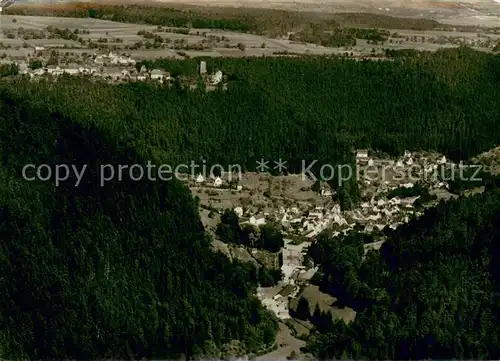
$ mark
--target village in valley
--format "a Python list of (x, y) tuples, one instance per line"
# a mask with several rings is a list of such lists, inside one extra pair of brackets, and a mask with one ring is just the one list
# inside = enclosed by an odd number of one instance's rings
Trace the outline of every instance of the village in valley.
[[(309, 304), (313, 307), (318, 303), (330, 310), (334, 316), (348, 321), (354, 319), (355, 311), (348, 308), (341, 309), (331, 305), (335, 302), (331, 296), (321, 293), (318, 287), (309, 283), (318, 269), (307, 256), (307, 250), (321, 233), (340, 239), (351, 231), (355, 231), (373, 235), (374, 242), (365, 244), (365, 252), (380, 248), (385, 239), (384, 230), (396, 228), (423, 214), (424, 209), (444, 200), (458, 196), (449, 191), (449, 184), (442, 177), (450, 169), (458, 169), (458, 165), (439, 154), (407, 151), (398, 159), (392, 159), (364, 150), (357, 150), (356, 155), (356, 178), (361, 194), (361, 200), (353, 209), (343, 210), (335, 196), (335, 191), (325, 182), (308, 178), (305, 174), (271, 175), (267, 173), (249, 172), (241, 174), (238, 179), (234, 173), (216, 176), (197, 175), (188, 181), (191, 191), (199, 200), (201, 218), (208, 232), (212, 235), (214, 247), (229, 257), (270, 269), (279, 269), (283, 276), (275, 286), (258, 288), (258, 296), (265, 305), (296, 331), (296, 337), (308, 330), (302, 321), (294, 320), (290, 314), (300, 297), (309, 297)], [(259, 229), (270, 225), (283, 234), (283, 246), (277, 253), (251, 246), (225, 243), (216, 235), (223, 213), (231, 210), (237, 215), (240, 226), (252, 229), (258, 239)]]

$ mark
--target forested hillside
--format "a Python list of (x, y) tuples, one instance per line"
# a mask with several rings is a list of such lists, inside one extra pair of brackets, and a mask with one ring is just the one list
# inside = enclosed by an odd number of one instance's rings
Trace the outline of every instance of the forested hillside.
[[(208, 62), (209, 70), (220, 69), (229, 78), (228, 91), (188, 91), (178, 86), (171, 87), (141, 84), (95, 85), (75, 79), (62, 81), (55, 85), (42, 84), (14, 85), (27, 100), (43, 102), (64, 114), (75, 115), (96, 123), (117, 135), (126, 144), (139, 144), (152, 156), (166, 162), (188, 162), (204, 157), (208, 164), (238, 164), (253, 170), (261, 157), (275, 160), (282, 156), (290, 170), (302, 170), (302, 160), (334, 163), (348, 160), (353, 148), (372, 148), (399, 155), (406, 149), (436, 150), (456, 159), (464, 159), (495, 146), (500, 141), (500, 130), (497, 126), (500, 112), (500, 56), (477, 52), (467, 49), (457, 49), (382, 62), (306, 57), (302, 58), (212, 59)], [(199, 60), (184, 61), (165, 60), (147, 64), (152, 68), (160, 67), (170, 70), (173, 76), (196, 74)]]
[(323, 264), (321, 287), (354, 307), (358, 312), (355, 321), (347, 327), (342, 321), (329, 324), (309, 340), (309, 349), (319, 358), (386, 359), (494, 359), (499, 358), (500, 318), (499, 258), (500, 254), (500, 189), (493, 189), (482, 195), (441, 203), (437, 208), (428, 210), (424, 216), (390, 233), (387, 241), (380, 250), (380, 256), (374, 251), (368, 254), (365, 261), (361, 262), (363, 250), (359, 251), (359, 243), (341, 240), (323, 240), (320, 249), (315, 250), (316, 259)]
[[(277, 324), (253, 296), (257, 282), (255, 270), (237, 263), (232, 263), (221, 253), (213, 254), (198, 217), (197, 205), (186, 188), (177, 181), (163, 182), (115, 180), (100, 188), (98, 176), (101, 164), (141, 164), (145, 154), (139, 144), (134, 148), (120, 144), (117, 134), (84, 122), (86, 117), (67, 117), (36, 99), (24, 98), (2, 86), (0, 93), (0, 148), (2, 152), (0, 172), (0, 286), (3, 291), (0, 297), (0, 357), (6, 359), (80, 359), (115, 358), (123, 359), (191, 357), (197, 355), (220, 357), (224, 344), (241, 339), (240, 352), (254, 352), (273, 343)], [(83, 165), (88, 165), (83, 181), (76, 188), (74, 175), (57, 188), (53, 182), (27, 181), (21, 178), (21, 170), (24, 164), (73, 165), (80, 170)], [(69, 91), (63, 87), (50, 91)]]
[[(251, 167), (255, 164), (251, 157), (281, 155), (300, 167), (300, 159), (315, 159), (332, 161), (345, 158), (345, 153), (354, 148), (372, 148), (399, 155), (406, 149), (423, 149), (439, 151), (455, 159), (466, 159), (484, 148), (489, 149), (500, 141), (496, 128), (500, 106), (500, 56), (481, 53), (465, 48), (419, 53), (391, 61), (356, 61), (336, 58), (318, 57), (255, 59), (207, 59), (209, 71), (219, 69), (228, 76), (230, 92), (215, 92), (195, 97), (196, 114), (212, 125), (213, 140), (236, 147), (230, 153), (219, 147), (224, 154), (241, 154)], [(166, 60), (144, 62), (149, 68), (162, 67), (177, 75), (196, 74), (199, 60)], [(193, 129), (203, 129), (202, 120), (191, 120), (187, 121), (194, 125)], [(231, 127), (231, 141), (223, 130)]]
[[(259, 277), (251, 270), (212, 252), (197, 215), (196, 203), (181, 183), (122, 180), (100, 187), (96, 175), (101, 164), (186, 163), (206, 159), (208, 164), (238, 164), (253, 170), (257, 159), (286, 159), (290, 171), (301, 171), (302, 160), (328, 163), (351, 162), (353, 148), (373, 148), (396, 154), (408, 149), (435, 149), (456, 159), (465, 158), (497, 145), (500, 139), (500, 57), (461, 49), (383, 62), (360, 62), (332, 58), (210, 59), (210, 70), (220, 68), (229, 78), (228, 91), (186, 90), (179, 81), (172, 87), (149, 84), (97, 85), (89, 81), (65, 76), (55, 83), (11, 79), (0, 83), (0, 140), (1, 160), (0, 195), (1, 283), (0, 356), (7, 358), (90, 358), (169, 357), (200, 354), (219, 356), (220, 345), (239, 338), (250, 353), (274, 341), (275, 323), (251, 296)], [(493, 305), (494, 278), (487, 284), (487, 257), (474, 245), (482, 239), (493, 253), (498, 195), (493, 192), (475, 203), (458, 202), (426, 218), (440, 223), (435, 228), (404, 228), (396, 237), (410, 249), (386, 246), (384, 256), (403, 270), (399, 279), (381, 271), (382, 277), (359, 282), (396, 289), (401, 298), (391, 301), (383, 291), (380, 297), (395, 315), (390, 323), (373, 306), (365, 312), (366, 317), (379, 317), (384, 326), (393, 325), (394, 337), (375, 322), (376, 329), (350, 328), (358, 340), (368, 342), (361, 354), (347, 346), (343, 348), (329, 338), (341, 335), (351, 342), (350, 334), (334, 333), (310, 346), (319, 353), (324, 348), (327, 356), (343, 349), (349, 354), (376, 358), (417, 357), (421, 340), (413, 333), (432, 334), (440, 345), (432, 355), (460, 355), (464, 357), (488, 355), (481, 347), (495, 344)], [(29, 163), (88, 165), (86, 177), (76, 189), (74, 177), (59, 187), (49, 182), (27, 182), (21, 178), (21, 168)], [(431, 287), (412, 292), (408, 284), (420, 284), (419, 278), (395, 261), (435, 255), (429, 270), (439, 269)], [(425, 314), (429, 320), (424, 329), (403, 317), (421, 313), (412, 305), (439, 299), (439, 313)], [(177, 76), (197, 73), (197, 60), (181, 62), (166, 60), (147, 65), (164, 67)], [(468, 323), (462, 334), (450, 327), (451, 317), (469, 312), (481, 327)], [(394, 348), (392, 340), (419, 340), (413, 346)], [(454, 288), (452, 302), (439, 286), (446, 281)], [(354, 188), (345, 188), (347, 198), (356, 193)], [(476, 248), (482, 257), (469, 256)], [(443, 245), (456, 247), (448, 253)], [(414, 252), (410, 258), (399, 255)], [(363, 324), (363, 313), (356, 322)], [(432, 241), (421, 240), (424, 234)], [(360, 274), (379, 275), (371, 271)]]

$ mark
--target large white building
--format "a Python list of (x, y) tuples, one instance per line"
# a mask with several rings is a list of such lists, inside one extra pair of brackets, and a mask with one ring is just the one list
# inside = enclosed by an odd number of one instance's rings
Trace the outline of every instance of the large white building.
[(215, 86), (215, 84), (219, 84), (222, 80), (223, 76), (222, 72), (219, 69), (212, 77), (212, 82)]
[(249, 223), (255, 226), (260, 226), (266, 224), (266, 220), (265, 217), (261, 216), (252, 216), (249, 221)]

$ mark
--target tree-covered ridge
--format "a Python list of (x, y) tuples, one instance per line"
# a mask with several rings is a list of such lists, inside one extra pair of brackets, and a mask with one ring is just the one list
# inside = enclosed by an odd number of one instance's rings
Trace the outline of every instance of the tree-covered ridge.
[[(489, 148), (498, 142), (498, 136), (490, 133), (498, 119), (499, 57), (475, 52), (468, 49), (457, 49), (422, 54), (390, 62), (358, 62), (350, 60), (322, 58), (278, 59), (253, 59), (239, 60), (209, 59), (209, 68), (222, 70), (228, 77), (233, 91), (223, 97), (239, 112), (238, 118), (247, 120), (255, 112), (247, 109), (258, 109), (258, 120), (241, 122), (268, 130), (277, 137), (284, 138), (284, 142), (275, 142), (275, 146), (301, 140), (305, 134), (310, 134), (307, 146), (291, 147), (301, 154), (308, 155), (315, 154), (320, 159), (332, 156), (336, 149), (348, 149), (353, 146), (387, 150), (391, 154), (403, 152), (404, 148), (421, 149), (435, 149), (457, 158), (465, 159), (482, 147)], [(147, 66), (171, 69), (177, 74), (187, 74), (196, 72), (197, 60), (181, 63), (172, 59), (154, 62), (147, 62)], [(247, 92), (246, 101), (232, 98), (235, 91)], [(278, 118), (266, 125), (266, 119)], [(256, 139), (258, 131), (252, 133), (252, 139)], [(213, 109), (218, 109), (219, 102), (213, 105)], [(488, 132), (494, 139), (488, 141)], [(488, 127), (478, 129), (487, 123)], [(263, 136), (270, 137), (269, 132)]]
[[(369, 148), (382, 150), (392, 154), (401, 154), (406, 149), (436, 150), (455, 159), (464, 159), (495, 146), (499, 140), (498, 115), (500, 111), (500, 57), (465, 49), (456, 49), (385, 62), (358, 61), (328, 58), (214, 59), (209, 61), (209, 70), (220, 69), (229, 77), (228, 91), (189, 91), (177, 85), (171, 88), (143, 84), (95, 85), (76, 79), (63, 80), (54, 85), (41, 83), (26, 85), (10, 84), (27, 98), (48, 104), (50, 108), (71, 116), (76, 115), (117, 135), (124, 144), (140, 144), (149, 156), (164, 162), (198, 162), (202, 156), (210, 163), (236, 164), (255, 170), (256, 162), (262, 157), (273, 160), (286, 158), (289, 171), (302, 171), (302, 160), (334, 164), (346, 162), (354, 148)], [(197, 73), (198, 60), (184, 61), (162, 60), (146, 64), (152, 68), (159, 67), (167, 69), (177, 76)]]
[(360, 262), (362, 254), (342, 244), (332, 241), (331, 246), (323, 245), (328, 250), (327, 257), (336, 257), (338, 266), (332, 266), (328, 259), (323, 260), (327, 271), (332, 273), (331, 277), (324, 277), (322, 283), (325, 288), (335, 286), (334, 280), (344, 276), (343, 294), (356, 308), (358, 313), (354, 322), (348, 326), (339, 321), (309, 340), (309, 349), (321, 358), (343, 357), (360, 359), (472, 359), (494, 359), (499, 357), (498, 346), (500, 335), (499, 303), (500, 297), (499, 279), (500, 231), (498, 227), (500, 219), (500, 189), (493, 189), (483, 195), (449, 201), (429, 210), (420, 218), (388, 234), (388, 239), (379, 252), (370, 252), (364, 262)]
[(359, 28), (340, 28), (330, 29), (324, 25), (322, 26), (314, 25), (309, 28), (293, 34), (290, 36), (290, 40), (319, 44), (323, 46), (331, 47), (356, 46), (356, 39), (364, 39), (376, 42), (381, 41), (385, 41), (390, 34), (390, 32), (386, 30), (369, 29)]
[(25, 6), (19, 5), (6, 9), (7, 13), (15, 15), (50, 16), (59, 16), (84, 18), (88, 17), (92, 18), (122, 22), (185, 28), (214, 29), (265, 34), (272, 36), (279, 36), (314, 25), (326, 26), (331, 30), (341, 27), (357, 27), (395, 29), (427, 30), (439, 28), (452, 28), (448, 25), (442, 24), (434, 20), (401, 18), (378, 14), (358, 13), (320, 14), (313, 12), (301, 12), (269, 9), (200, 7), (183, 5), (177, 6), (170, 4), (166, 6), (160, 3), (154, 4), (121, 5), (113, 4), (79, 3), (64, 4), (46, 4), (35, 6)]
[[(99, 166), (103, 164), (142, 164), (144, 149), (119, 144), (118, 135), (85, 123), (85, 118), (64, 116), (59, 112), (48, 108), (36, 98), (25, 98), (3, 87), (1, 91), (0, 140), (2, 165), (0, 169), (0, 237), (1, 241), (0, 284), (3, 290), (0, 300), (2, 315), (0, 322), (0, 356), (7, 359), (102, 358), (170, 358), (199, 355), (221, 357), (222, 346), (234, 340), (242, 340), (241, 352), (255, 352), (273, 343), (277, 324), (253, 296), (257, 282), (255, 270), (248, 266), (230, 261), (220, 253), (213, 253), (198, 216), (196, 203), (185, 187), (178, 181), (163, 182), (116, 180), (99, 187)], [(56, 188), (53, 182), (29, 182), (21, 178), (22, 165), (31, 164), (69, 164), (77, 167), (88, 166), (80, 186), (74, 188), (75, 176)]]

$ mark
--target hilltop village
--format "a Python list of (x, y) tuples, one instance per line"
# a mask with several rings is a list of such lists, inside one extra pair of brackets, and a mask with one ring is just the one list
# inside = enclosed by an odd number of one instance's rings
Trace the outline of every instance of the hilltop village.
[[(33, 60), (29, 62), (25, 60), (20, 60), (14, 63), (5, 60), (1, 62), (6, 65), (14, 64), (17, 69), (17, 73), (28, 76), (33, 80), (50, 77), (54, 79), (65, 74), (75, 76), (87, 77), (91, 79), (105, 81), (111, 83), (132, 82), (137, 81), (139, 82), (150, 81), (167, 84), (171, 84), (174, 79), (170, 73), (161, 69), (149, 69), (143, 65), (139, 67), (136, 60), (124, 54), (121, 55), (111, 52), (107, 54), (100, 54), (94, 53), (86, 58), (86, 62), (78, 63), (69, 61), (62, 63), (55, 61), (49, 61), (44, 64), (38, 60)], [(223, 74), (219, 69), (212, 74), (207, 73), (206, 61), (200, 61), (199, 73), (209, 88), (217, 85), (224, 80)], [(45, 47), (36, 47), (34, 52), (41, 52), (45, 51)], [(59, 57), (58, 52), (53, 51), (53, 57)], [(190, 82), (191, 87), (197, 86), (195, 81)]]

